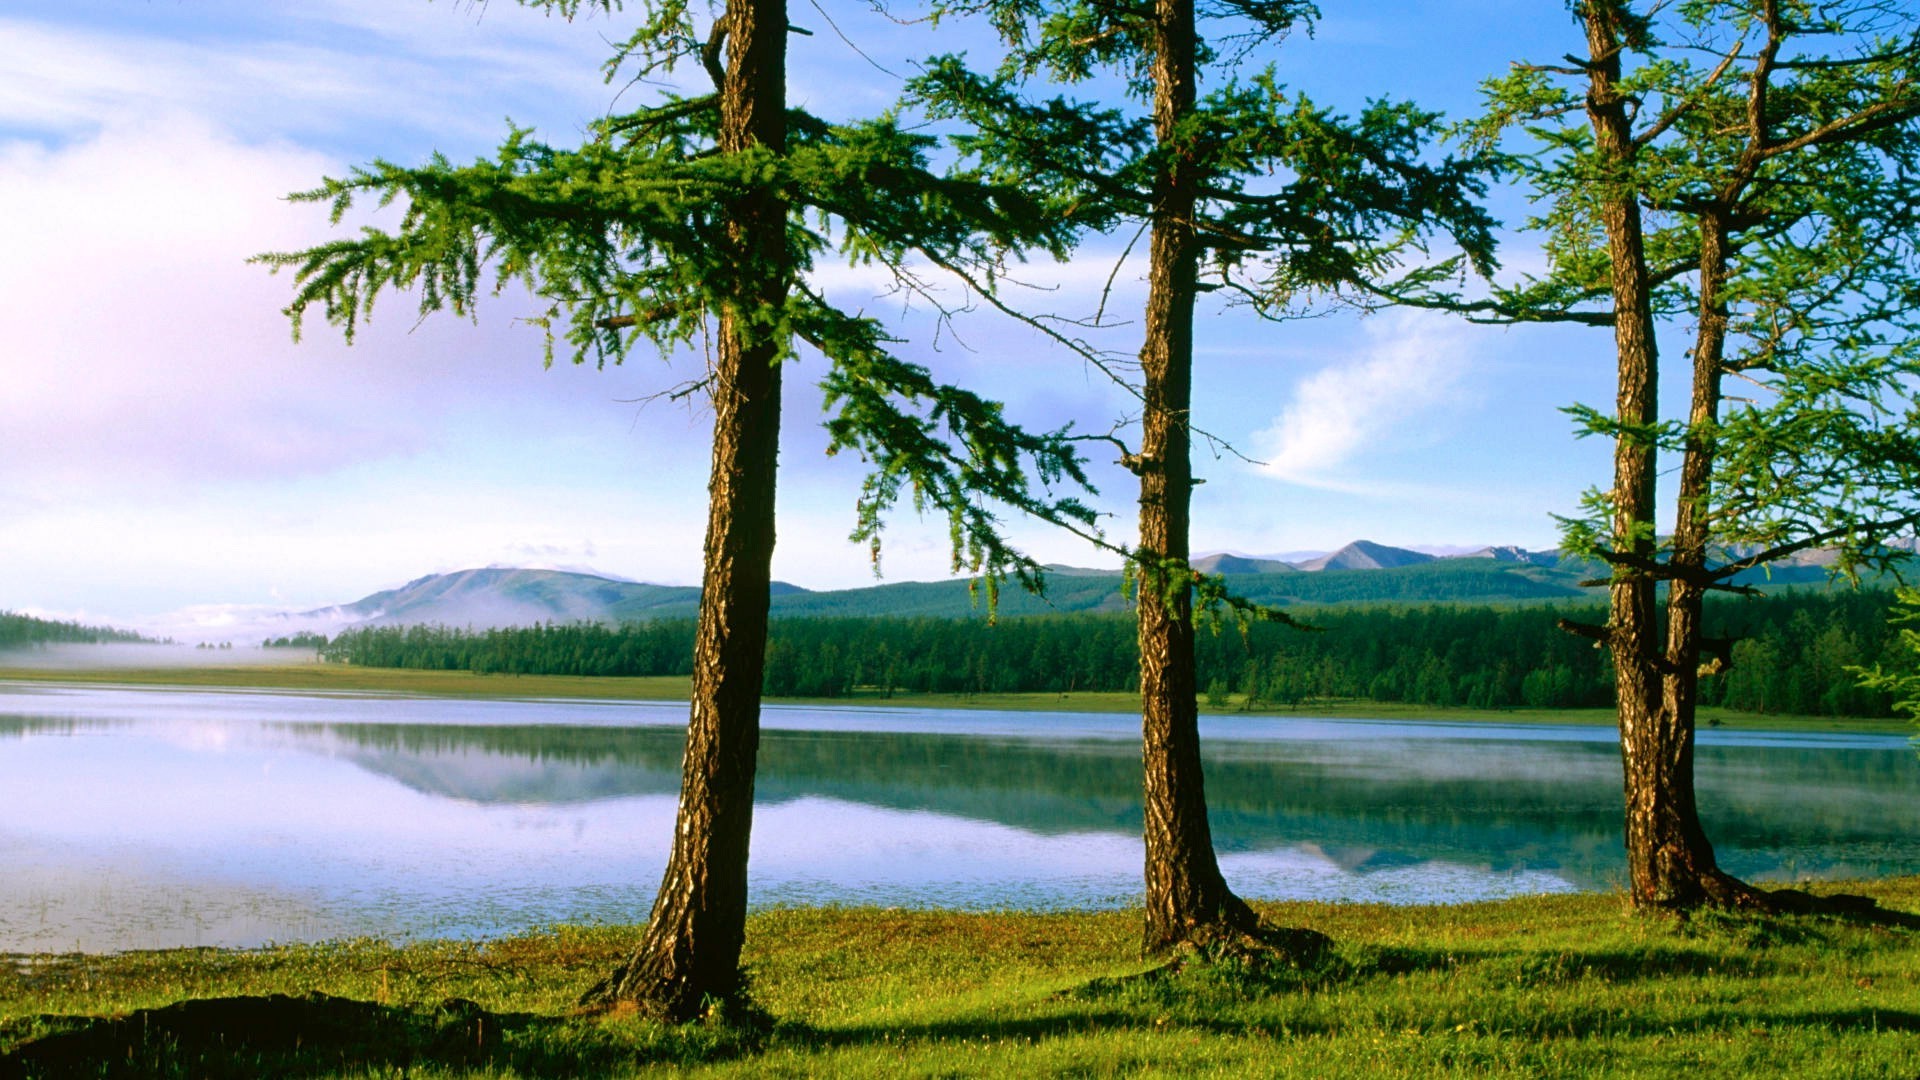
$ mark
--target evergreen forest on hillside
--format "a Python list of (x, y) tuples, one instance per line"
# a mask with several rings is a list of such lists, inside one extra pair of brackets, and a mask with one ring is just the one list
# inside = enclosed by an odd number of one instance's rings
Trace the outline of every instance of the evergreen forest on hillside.
[(0, 610), (0, 649), (55, 643), (101, 644), (106, 643), (140, 643), (152, 640), (133, 632), (109, 628), (89, 626), (76, 622), (47, 620), (8, 611)]
[[(1313, 631), (1262, 622), (1201, 637), (1197, 647), (1199, 682), (1214, 702), (1290, 707), (1333, 698), (1472, 708), (1611, 706), (1614, 680), (1605, 651), (1557, 628), (1557, 619), (1604, 620), (1598, 604), (1514, 607), (1448, 605), (1325, 610), (1309, 615)], [(1138, 688), (1134, 622), (1125, 615), (1082, 614), (1001, 620), (922, 618), (792, 617), (775, 621), (764, 683), (772, 696), (834, 698), (860, 692), (970, 693), (1124, 691)], [(1890, 695), (1861, 687), (1850, 668), (1895, 660), (1887, 619), (1892, 593), (1863, 590), (1789, 593), (1720, 601), (1709, 608), (1713, 635), (1733, 640), (1726, 672), (1702, 680), (1702, 703), (1756, 713), (1872, 717), (1892, 716)], [(615, 626), (581, 623), (475, 630), (423, 625), (366, 627), (345, 631), (319, 648), (323, 659), (365, 666), (523, 674), (614, 676), (687, 675), (691, 669), (693, 622), (677, 619)]]

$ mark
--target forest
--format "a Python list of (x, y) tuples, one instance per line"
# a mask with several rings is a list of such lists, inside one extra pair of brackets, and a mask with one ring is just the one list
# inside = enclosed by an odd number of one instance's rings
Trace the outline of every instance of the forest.
[[(1558, 620), (1602, 621), (1598, 604), (1558, 604), (1499, 607), (1449, 605), (1328, 609), (1303, 616), (1311, 630), (1264, 622), (1200, 635), (1195, 649), (1199, 682), (1214, 705), (1299, 706), (1323, 699), (1361, 699), (1446, 707), (1595, 707), (1612, 705), (1613, 677), (1606, 652), (1558, 628)], [(860, 692), (971, 693), (1117, 691), (1138, 689), (1138, 656), (1134, 622), (1127, 615), (1081, 614), (1005, 619), (790, 617), (773, 622), (764, 686), (771, 696), (833, 698)], [(1851, 668), (1896, 660), (1887, 618), (1893, 594), (1879, 590), (1790, 592), (1719, 601), (1709, 606), (1712, 634), (1732, 641), (1725, 672), (1701, 680), (1702, 704), (1766, 714), (1879, 717), (1892, 715), (1890, 694), (1861, 687)], [(480, 630), (425, 625), (358, 627), (332, 638), (267, 643), (316, 647), (328, 661), (366, 666), (524, 674), (646, 676), (690, 674), (694, 621), (676, 619), (614, 626), (583, 622)]]
[(55, 643), (76, 643), (87, 644), (147, 642), (151, 640), (135, 632), (86, 625), (76, 622), (46, 620), (0, 609), (0, 649)]

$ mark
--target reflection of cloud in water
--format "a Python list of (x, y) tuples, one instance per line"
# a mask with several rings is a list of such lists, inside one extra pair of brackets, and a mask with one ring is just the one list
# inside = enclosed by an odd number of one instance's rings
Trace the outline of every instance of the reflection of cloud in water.
[(1356, 861), (1353, 852), (1328, 853), (1315, 844), (1303, 843), (1288, 849), (1220, 856), (1221, 869), (1237, 893), (1249, 898), (1402, 904), (1438, 904), (1488, 900), (1528, 894), (1579, 892), (1583, 886), (1551, 871), (1522, 869), (1504, 870), (1437, 860), (1425, 860), (1375, 851)]
[[(890, 811), (825, 799), (805, 799), (760, 812), (756, 819), (752, 868), (757, 903), (859, 903), (966, 908), (1107, 906), (1141, 901), (1144, 848), (1139, 838), (1103, 833), (1040, 835), (1015, 828), (934, 813)], [(1221, 857), (1221, 867), (1238, 893), (1252, 899), (1343, 900), (1408, 904), (1482, 900), (1532, 893), (1578, 891), (1578, 886), (1553, 873), (1527, 870), (1514, 871), (1417, 858), (1378, 850), (1330, 852), (1308, 842)]]
[(0, 836), (0, 860), (9, 868), (0, 877), (0, 952), (98, 952), (188, 946), (252, 947), (275, 941), (320, 940), (373, 932), (376, 924), (322, 911), (318, 897), (264, 883), (209, 880), (170, 873), (144, 865), (137, 851), (85, 856), (70, 852), (49, 852)]

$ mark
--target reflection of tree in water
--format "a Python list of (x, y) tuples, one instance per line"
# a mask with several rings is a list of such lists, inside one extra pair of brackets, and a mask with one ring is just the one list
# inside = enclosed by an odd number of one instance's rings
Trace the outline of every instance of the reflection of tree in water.
[[(1589, 887), (1614, 883), (1622, 866), (1618, 750), (1608, 742), (1392, 739), (1330, 742), (1219, 742), (1212, 744), (1206, 779), (1216, 842), (1225, 854), (1312, 844), (1349, 869), (1370, 870), (1435, 859), (1505, 870), (1551, 870)], [(1096, 831), (1136, 834), (1140, 828), (1137, 748), (1118, 740), (1017, 739), (927, 734), (768, 731), (763, 737), (757, 795), (764, 805), (817, 796), (896, 810), (933, 811), (1048, 834)], [(1920, 809), (1913, 798), (1920, 766), (1903, 750), (1708, 746), (1698, 750), (1703, 799), (1725, 862), (1747, 875), (1889, 874), (1920, 869)], [(423, 792), (479, 802), (558, 803), (677, 792), (681, 735), (672, 728), (333, 725), (286, 725), (288, 734), (348, 743), (358, 764)]]
[(120, 719), (94, 718), (78, 718), (67, 716), (14, 715), (0, 715), (0, 738), (23, 738), (29, 735), (44, 734), (71, 736), (86, 730), (112, 727), (123, 728), (131, 725), (135, 721)]

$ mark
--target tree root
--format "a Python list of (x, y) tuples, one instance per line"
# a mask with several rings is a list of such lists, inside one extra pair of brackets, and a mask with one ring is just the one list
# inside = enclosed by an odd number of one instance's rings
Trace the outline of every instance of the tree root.
[(1684, 899), (1676, 898), (1659, 902), (1654, 906), (1684, 917), (1691, 911), (1702, 909), (1766, 916), (1787, 915), (1824, 915), (1880, 925), (1920, 927), (1920, 916), (1882, 908), (1873, 897), (1846, 893), (1819, 895), (1795, 888), (1765, 889), (1716, 869), (1696, 877)]
[(1233, 964), (1261, 973), (1278, 970), (1306, 970), (1319, 966), (1332, 951), (1333, 940), (1325, 934), (1307, 928), (1277, 927), (1256, 921), (1251, 925), (1222, 925), (1194, 927), (1192, 935), (1174, 947), (1178, 953), (1166, 966), (1176, 971), (1189, 964)]
[(673, 977), (656, 972), (644, 973), (635, 961), (628, 964), (593, 985), (577, 999), (573, 1016), (639, 1015), (665, 1023), (683, 1024), (697, 1021), (730, 1027), (749, 1035), (764, 1035), (774, 1028), (773, 1017), (753, 1000), (747, 981), (742, 977), (728, 994), (694, 994), (690, 977)]
[(1333, 953), (1333, 939), (1322, 933), (1307, 928), (1277, 927), (1265, 923), (1242, 905), (1246, 919), (1190, 925), (1182, 939), (1160, 951), (1174, 953), (1168, 961), (1134, 974), (1099, 978), (1058, 993), (1056, 997), (1097, 997), (1132, 986), (1154, 984), (1188, 970), (1229, 970), (1271, 990), (1289, 973), (1311, 972), (1323, 968)]

